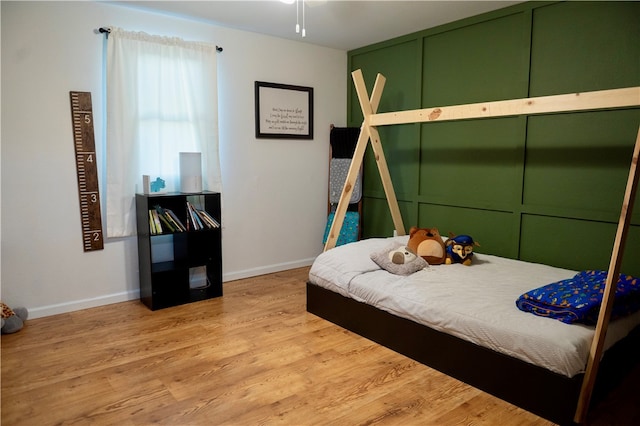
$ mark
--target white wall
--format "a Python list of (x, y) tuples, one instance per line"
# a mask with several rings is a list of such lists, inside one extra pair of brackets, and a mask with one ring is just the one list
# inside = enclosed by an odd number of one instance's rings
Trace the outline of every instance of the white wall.
[[(31, 318), (138, 298), (137, 239), (106, 240), (104, 251), (83, 252), (69, 98), (69, 91), (90, 91), (92, 95), (98, 156), (104, 148), (104, 36), (94, 33), (100, 26), (117, 26), (125, 29), (215, 43), (225, 49), (218, 57), (219, 83), (219, 122), (223, 185), (223, 272), (225, 281), (307, 265), (321, 252), (326, 210), (328, 142), (330, 123), (343, 127), (346, 119), (347, 52), (304, 44), (103, 3), (87, 2), (1, 2), (1, 107), (1, 207), (1, 298), (10, 305), (28, 307)], [(257, 140), (254, 136), (254, 84), (257, 80), (314, 87), (315, 140)]]

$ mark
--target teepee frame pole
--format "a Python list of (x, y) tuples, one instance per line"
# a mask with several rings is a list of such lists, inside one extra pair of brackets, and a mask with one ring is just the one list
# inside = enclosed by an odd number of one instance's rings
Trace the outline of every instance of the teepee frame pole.
[(371, 98), (369, 98), (361, 70), (356, 70), (352, 74), (356, 91), (364, 117), (354, 154), (334, 216), (324, 249), (326, 251), (335, 247), (344, 219), (359, 170), (362, 164), (368, 141), (372, 141), (372, 147), (391, 213), (394, 225), (398, 235), (405, 235), (405, 231), (393, 186), (377, 129), (369, 124), (369, 119), (377, 111), (386, 80), (382, 74), (378, 74), (372, 91)]
[(631, 164), (616, 235), (613, 248), (601, 306), (592, 344), (574, 418), (575, 422), (582, 423), (586, 418), (598, 370), (599, 363), (602, 356), (605, 338), (612, 311), (615, 294), (627, 236), (630, 223), (639, 179), (637, 170), (640, 154), (640, 128), (639, 128)]

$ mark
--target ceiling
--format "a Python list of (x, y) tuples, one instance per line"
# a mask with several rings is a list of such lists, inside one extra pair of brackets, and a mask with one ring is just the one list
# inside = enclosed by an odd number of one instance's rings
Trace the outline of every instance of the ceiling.
[[(181, 1), (121, 1), (113, 0), (109, 2), (129, 7), (187, 18), (231, 28), (283, 38), (347, 51), (382, 41), (515, 4), (522, 1), (486, 1), (482, 0), (414, 1), (379, 0), (375, 1), (359, 0), (352, 1), (330, 0), (289, 0), (291, 4), (276, 0), (249, 1), (245, 0)], [(304, 16), (305, 38), (295, 32), (297, 21), (302, 29), (302, 16), (304, 2)]]

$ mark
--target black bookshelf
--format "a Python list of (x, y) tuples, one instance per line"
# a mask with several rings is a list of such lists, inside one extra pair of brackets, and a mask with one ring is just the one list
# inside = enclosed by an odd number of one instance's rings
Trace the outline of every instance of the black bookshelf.
[[(222, 296), (221, 219), (220, 194), (215, 192), (190, 193), (136, 194), (136, 205), (140, 290), (140, 300), (151, 309), (155, 310), (211, 298)], [(155, 210), (155, 206), (171, 210), (186, 229), (185, 231), (170, 230), (167, 226), (163, 226), (162, 233), (155, 233), (150, 224), (149, 210)], [(194, 229), (187, 207), (187, 202), (209, 214), (219, 226)]]

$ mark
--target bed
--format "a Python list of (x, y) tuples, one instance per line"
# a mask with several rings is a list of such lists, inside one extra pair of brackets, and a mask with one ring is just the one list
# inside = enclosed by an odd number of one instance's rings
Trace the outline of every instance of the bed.
[(567, 279), (577, 272), (482, 254), (476, 256), (473, 266), (453, 265), (433, 266), (404, 278), (393, 276), (370, 261), (371, 251), (390, 242), (385, 239), (372, 239), (335, 247), (366, 147), (370, 141), (395, 229), (402, 244), (406, 241), (405, 230), (378, 131), (378, 126), (498, 117), (633, 107), (640, 106), (640, 87), (635, 87), (402, 111), (377, 113), (386, 79), (379, 73), (369, 97), (361, 70), (355, 70), (352, 75), (363, 117), (359, 137), (324, 249), (312, 266), (307, 284), (307, 307), (308, 311), (534, 413), (560, 424), (581, 423), (585, 421), (589, 406), (607, 392), (640, 357), (640, 317), (637, 313), (611, 322), (619, 274), (639, 177), (637, 170), (640, 154), (640, 129), (636, 141), (610, 262), (595, 326), (571, 325), (519, 311), (514, 304), (520, 294), (552, 281)]
[[(390, 238), (373, 238), (337, 247), (318, 256), (310, 270), (307, 286), (307, 310), (359, 334), (552, 421), (563, 424), (572, 422), (594, 330), (593, 326), (563, 323), (554, 319), (540, 317), (517, 309), (514, 301), (523, 293), (548, 283), (574, 276), (575, 271), (477, 253), (471, 267), (460, 264), (431, 266), (407, 276), (397, 275), (387, 272), (371, 260), (370, 255), (393, 243), (406, 244), (408, 236)], [(605, 343), (608, 357), (617, 361), (611, 367), (631, 366), (640, 351), (639, 334), (640, 312), (611, 322)], [(609, 384), (602, 382), (597, 392), (603, 392)], [(615, 378), (611, 370), (600, 375)]]

